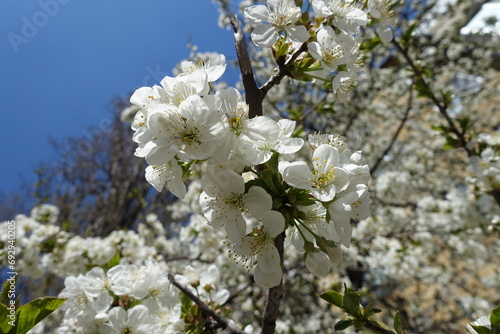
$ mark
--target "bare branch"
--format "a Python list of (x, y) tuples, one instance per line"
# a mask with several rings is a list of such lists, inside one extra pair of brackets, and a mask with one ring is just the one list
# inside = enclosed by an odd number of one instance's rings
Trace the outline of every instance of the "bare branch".
[(227, 320), (218, 314), (186, 288), (176, 281), (174, 277), (170, 274), (168, 274), (169, 281), (186, 295), (194, 302), (198, 305), (199, 308), (211, 317), (218, 323), (220, 327), (224, 329), (223, 333), (232, 334), (245, 334), (244, 332), (237, 328), (231, 325), (228, 320)]
[[(269, 289), (269, 293), (262, 321), (262, 334), (271, 334), (275, 333), (276, 321), (278, 317), (279, 313), (280, 304), (283, 298), (283, 281), (282, 279), (279, 285)], [(284, 240), (285, 236), (284, 232), (276, 237), (275, 241), (275, 245), (280, 255), (280, 263), (283, 263), (284, 255)]]
[(307, 50), (306, 43), (303, 43), (300, 48), (295, 51), (287, 62), (282, 64), (278, 63), (278, 72), (265, 83), (260, 89), (264, 97), (270, 89), (275, 85), (279, 84), (284, 77), (290, 74), (287, 67), (290, 63), (294, 62), (301, 53)]
[(407, 49), (403, 48), (394, 38), (392, 42), (400, 53), (405, 59), (412, 69), (414, 73), (418, 83), (421, 83), (425, 88), (428, 93), (431, 100), (438, 109), (441, 114), (447, 122), (451, 132), (455, 134), (460, 143), (461, 147), (466, 151), (468, 155), (471, 155), (472, 153), (467, 146), (467, 142), (465, 138), (464, 133), (457, 128), (454, 121), (448, 113), (447, 105), (438, 99), (438, 98), (430, 87), (422, 72), (422, 70), (418, 67), (410, 56)]
[(237, 16), (234, 16), (231, 21), (234, 33), (235, 45), (237, 55), (246, 97), (246, 101), (249, 106), (249, 118), (252, 118), (256, 116), (262, 116), (263, 114), (262, 102), (264, 98), (264, 95), (257, 85), (254, 76), (251, 64), (246, 47), (243, 34), (241, 30)]
[(402, 119), (398, 128), (394, 134), (389, 144), (378, 159), (372, 168), (371, 169), (369, 173), (373, 175), (377, 169), (379, 165), (387, 154), (389, 153), (397, 139), (405, 124), (408, 119), (408, 117), (409, 113), (412, 108), (413, 98), (413, 82), (409, 90), (409, 95), (407, 107), (404, 115)]

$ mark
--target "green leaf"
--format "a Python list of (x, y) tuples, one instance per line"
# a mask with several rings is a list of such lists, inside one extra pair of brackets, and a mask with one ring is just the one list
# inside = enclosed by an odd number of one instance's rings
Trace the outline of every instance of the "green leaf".
[(431, 92), (429, 88), (423, 81), (419, 80), (417, 80), (415, 85), (415, 89), (416, 89), (418, 93), (418, 97), (431, 97)]
[(356, 292), (351, 289), (347, 289), (343, 299), (343, 309), (349, 314), (357, 318), (361, 318), (360, 305), (360, 293)]
[(108, 269), (108, 270), (112, 268), (120, 263), (120, 252), (116, 252), (115, 254), (106, 265), (106, 269)]
[(401, 40), (406, 47), (409, 43), (416, 27), (417, 27), (417, 22), (414, 22), (401, 36)]
[(329, 303), (339, 307), (340, 308), (344, 307), (343, 306), (343, 296), (339, 293), (335, 291), (329, 291), (318, 296), (323, 299)]
[(19, 307), (16, 313), (17, 320), (16, 329), (17, 329), (16, 334), (25, 334), (37, 324), (49, 315), (63, 304), (66, 300), (66, 298), (48, 297), (42, 297), (31, 301)]
[(14, 320), (16, 319), (14, 318), (9, 318), (10, 312), (10, 311), (6, 305), (2, 303), (0, 303), (0, 333), (9, 333), (9, 332), (14, 326), (8, 323)]
[(479, 334), (491, 334), (491, 332), (489, 328), (483, 326), (471, 325), (472, 328)]
[(10, 277), (8, 280), (3, 283), (2, 290), (0, 294), (0, 303), (7, 305), (9, 304), (11, 298), (9, 296), (10, 292), (10, 288), (12, 280), (14, 280), (14, 286), (16, 283), (18, 274), (16, 273), (15, 275)]
[(380, 38), (377, 36), (371, 39), (367, 40), (365, 40), (361, 45), (361, 50), (363, 50), (367, 52), (369, 52), (382, 43)]
[(403, 330), (402, 325), (399, 314), (399, 312), (397, 312), (394, 317), (394, 328), (397, 333), (398, 334), (403, 334)]
[(347, 320), (342, 320), (338, 322), (335, 324), (334, 328), (336, 331), (340, 331), (345, 329), (353, 325), (355, 321), (353, 320), (355, 319), (345, 319)]
[(191, 314), (191, 306), (193, 302), (186, 294), (182, 293), (180, 295), (181, 306), (181, 310), (184, 317), (189, 314)]
[(491, 332), (491, 334), (500, 334), (500, 323), (499, 323), (495, 325), (492, 325)]
[(278, 175), (279, 173), (279, 168), (278, 170), (279, 162), (279, 153), (274, 152), (272, 156), (265, 164), (272, 172), (274, 175)]
[(500, 323), (500, 306), (497, 306), (492, 312), (490, 316), (490, 322), (492, 326), (495, 325), (499, 325)]
[(441, 94), (443, 98), (443, 102), (444, 102), (446, 106), (448, 106), (452, 103), (453, 97), (453, 93), (451, 91), (447, 90), (443, 90), (442, 89)]
[(273, 173), (271, 170), (267, 169), (266, 169), (260, 173), (264, 182), (267, 188), (270, 192), (272, 194), (276, 195), (280, 195), (280, 193), (276, 187), (275, 185)]

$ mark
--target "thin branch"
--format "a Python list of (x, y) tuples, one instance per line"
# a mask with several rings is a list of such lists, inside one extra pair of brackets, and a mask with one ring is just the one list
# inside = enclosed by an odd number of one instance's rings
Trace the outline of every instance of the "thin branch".
[(315, 111), (316, 111), (318, 107), (322, 104), (328, 95), (328, 92), (327, 92), (309, 109), (304, 113), (303, 114), (300, 119), (299, 122), (302, 123)]
[(422, 84), (429, 95), (429, 97), (438, 109), (441, 114), (447, 122), (451, 132), (454, 133), (463, 149), (470, 155), (473, 153), (468, 149), (466, 140), (463, 132), (458, 129), (450, 115), (448, 113), (446, 104), (441, 102), (435, 94), (427, 82), (421, 70), (415, 63), (408, 53), (407, 49), (403, 48), (394, 38), (392, 42), (396, 47), (397, 49), (405, 59), (412, 69), (416, 77), (418, 83)]
[(287, 67), (290, 63), (294, 62), (301, 53), (307, 50), (307, 46), (306, 43), (302, 43), (302, 44), (292, 55), (287, 61), (282, 63), (278, 63), (278, 72), (269, 79), (260, 89), (264, 97), (270, 89), (274, 86), (280, 83), (283, 78), (291, 73), (288, 71)]
[(249, 118), (263, 115), (262, 102), (264, 98), (264, 95), (255, 82), (253, 71), (246, 47), (243, 34), (241, 30), (237, 16), (234, 16), (231, 20), (231, 24), (233, 28), (235, 42), (235, 46), (237, 55), (246, 97), (246, 100), (249, 106)]
[(405, 124), (408, 119), (409, 113), (412, 108), (413, 100), (413, 82), (411, 86), (410, 86), (408, 102), (406, 110), (404, 115), (397, 130), (394, 134), (389, 144), (378, 159), (372, 168), (371, 169), (369, 173), (373, 175), (386, 155), (389, 153), (397, 139)]
[[(279, 285), (269, 289), (269, 293), (262, 321), (262, 334), (271, 334), (275, 333), (276, 321), (278, 317), (280, 304), (283, 298), (283, 278)], [(276, 237), (275, 241), (275, 245), (279, 253), (280, 257), (280, 262), (282, 265), (284, 258), (284, 240), (285, 236), (284, 232)]]
[(237, 328), (231, 325), (228, 320), (227, 320), (218, 314), (202, 301), (190, 291), (175, 280), (175, 278), (170, 274), (168, 274), (169, 281), (186, 295), (194, 302), (198, 305), (199, 308), (214, 319), (218, 323), (220, 327), (224, 329), (224, 333), (231, 334), (245, 334), (244, 332)]

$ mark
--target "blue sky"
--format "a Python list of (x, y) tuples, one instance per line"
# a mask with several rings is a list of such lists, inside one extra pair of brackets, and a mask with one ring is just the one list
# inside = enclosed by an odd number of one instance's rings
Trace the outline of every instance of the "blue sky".
[(114, 97), (125, 96), (136, 88), (157, 83), (164, 75), (168, 75), (175, 64), (189, 55), (187, 41), (199, 46), (199, 51), (215, 51), (225, 54), (228, 59), (235, 59), (232, 32), (217, 27), (218, 9), (210, 0), (177, 1), (169, 0), (128, 1), (112, 0), (101, 1), (93, 0), (42, 0), (32, 1), (4, 0), (0, 3), (0, 106), (4, 125), (0, 135), (1, 144), (0, 192), (5, 193), (19, 188), (23, 181), (35, 182), (34, 171), (39, 161), (51, 162), (57, 156), (48, 141), (49, 136), (61, 140), (69, 136), (81, 136), (87, 127), (96, 126), (110, 116), (111, 102)]

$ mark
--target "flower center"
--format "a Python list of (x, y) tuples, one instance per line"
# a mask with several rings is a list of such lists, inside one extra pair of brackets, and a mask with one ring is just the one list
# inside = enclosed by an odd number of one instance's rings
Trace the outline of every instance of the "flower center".
[(269, 8), (270, 13), (268, 19), (270, 23), (277, 27), (281, 29), (286, 26), (293, 25), (296, 21), (297, 15), (298, 13), (299, 18), (301, 10), (288, 0), (283, 0), (278, 2), (274, 8)]
[(198, 137), (199, 131), (196, 127), (192, 128), (186, 128), (183, 134), (181, 135), (180, 140), (185, 143), (191, 146), (193, 144), (197, 144), (197, 145), (201, 144), (201, 142)]
[(230, 205), (231, 206), (239, 209), (243, 209), (245, 204), (244, 198), (244, 194), (231, 193), (231, 196), (227, 197), (226, 197), (224, 201), (226, 205)]
[[(334, 181), (335, 177), (334, 170), (335, 172), (335, 166), (331, 165), (329, 169), (324, 172), (319, 172), (320, 170), (324, 170), (323, 166), (320, 162), (319, 163), (317, 158), (313, 159), (314, 169), (313, 174), (314, 180), (309, 179), (309, 181), (313, 183), (312, 184), (314, 188), (324, 188), (330, 184)], [(323, 164), (327, 162), (327, 160), (323, 160)]]
[(242, 121), (241, 117), (234, 116), (230, 118), (229, 117), (228, 121), (231, 131), (237, 136), (239, 136), (241, 134), (242, 130)]
[(336, 44), (329, 46), (325, 48), (324, 57), (323, 55), (324, 60), (328, 63), (330, 63), (337, 59), (341, 58), (343, 54), (343, 51), (339, 44), (334, 43)]

